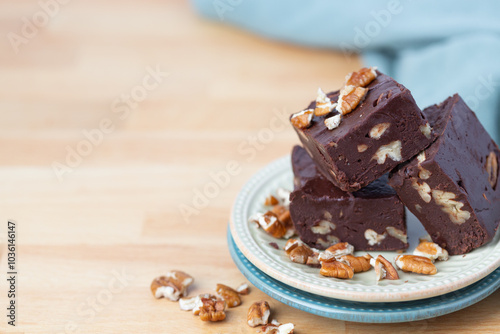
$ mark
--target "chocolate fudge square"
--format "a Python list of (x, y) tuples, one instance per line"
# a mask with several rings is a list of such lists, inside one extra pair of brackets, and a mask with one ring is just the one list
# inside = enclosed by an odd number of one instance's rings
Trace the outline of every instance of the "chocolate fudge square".
[[(351, 113), (344, 115), (340, 124), (337, 128), (330, 130), (325, 126), (324, 120), (339, 113), (335, 110), (324, 116), (314, 116), (309, 127), (301, 129), (294, 127), (304, 147), (313, 159), (320, 170), (331, 182), (344, 191), (354, 191), (358, 190), (384, 175), (401, 163), (411, 158), (430, 145), (434, 138), (428, 123), (417, 106), (409, 90), (388, 76), (378, 72), (377, 77), (366, 87), (367, 92), (363, 101)], [(337, 102), (339, 94), (338, 90), (327, 95), (332, 102)], [(314, 109), (317, 102), (312, 102), (307, 109)]]
[(295, 190), (291, 193), (290, 214), (296, 230), (302, 241), (312, 247), (324, 249), (340, 241), (352, 244), (356, 250), (399, 250), (408, 248), (404, 206), (397, 196), (395, 192), (387, 183), (387, 176), (382, 177), (363, 189), (352, 193), (345, 192), (336, 187), (318, 172), (312, 160), (305, 150), (299, 146), (294, 146), (292, 153), (292, 164), (295, 177)]
[(480, 123), (475, 114), (457, 94), (438, 104), (425, 109), (424, 113), (439, 137), (432, 145), (414, 158), (391, 173), (390, 184), (408, 208), (422, 223), (434, 242), (446, 249), (451, 255), (464, 254), (492, 240), (500, 222), (500, 190), (498, 184), (498, 165), (499, 149)]

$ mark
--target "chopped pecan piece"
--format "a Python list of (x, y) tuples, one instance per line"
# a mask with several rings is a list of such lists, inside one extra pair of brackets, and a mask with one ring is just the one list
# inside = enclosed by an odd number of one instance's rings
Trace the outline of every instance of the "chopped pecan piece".
[(371, 269), (370, 260), (372, 259), (372, 255), (367, 254), (366, 255), (358, 257), (356, 257), (352, 255), (345, 255), (340, 257), (339, 261), (344, 263), (348, 265), (352, 268), (353, 268), (354, 273), (364, 272), (369, 270)]
[(194, 279), (189, 275), (181, 271), (172, 271), (163, 276), (155, 278), (151, 284), (150, 288), (155, 298), (162, 298), (162, 297), (170, 299), (172, 301), (178, 301), (182, 297), (186, 296), (188, 287), (193, 283)]
[(318, 94), (316, 100), (316, 106), (314, 110), (314, 114), (317, 116), (323, 116), (331, 112), (334, 106), (331, 101), (327, 96), (322, 90), (321, 88), (318, 88)]
[(436, 244), (432, 242), (426, 241), (422, 241), (413, 252), (413, 255), (419, 256), (426, 257), (433, 261), (437, 260), (444, 261), (448, 260), (449, 256), (447, 251)]
[(294, 127), (301, 129), (309, 127), (311, 123), (314, 111), (313, 109), (307, 109), (293, 115), (291, 119), (291, 122)]
[(319, 261), (322, 262), (326, 262), (335, 260), (340, 257), (344, 255), (353, 254), (354, 250), (353, 246), (346, 242), (339, 242), (329, 247), (323, 252), (319, 255)]
[(309, 257), (313, 255), (313, 252), (310, 247), (303, 243), (302, 241), (294, 239), (289, 239), (285, 247), (285, 251), (289, 257), (292, 262), (303, 264), (307, 264), (306, 263)]
[(369, 84), (377, 77), (376, 69), (375, 67), (371, 67), (369, 68), (363, 68), (356, 72), (349, 73), (346, 77), (346, 81), (345, 85), (347, 86), (350, 85), (358, 87), (365, 87)]
[(230, 308), (238, 306), (241, 304), (241, 299), (237, 291), (225, 285), (221, 284), (217, 284), (216, 291), (219, 297), (226, 301), (228, 307)]
[(215, 301), (210, 298), (201, 298), (202, 305), (200, 309), (199, 316), (202, 321), (206, 321), (215, 322), (224, 320), (226, 317), (225, 311), (226, 305), (225, 301), (219, 300)]
[(352, 86), (347, 86), (342, 89), (339, 96), (336, 109), (340, 114), (345, 115), (349, 113), (356, 108), (366, 95), (367, 89), (361, 87), (357, 87), (350, 85)]
[(397, 271), (391, 263), (386, 259), (382, 256), (380, 255), (375, 259), (371, 258), (370, 263), (375, 269), (376, 277), (377, 281), (383, 280), (384, 279), (395, 280), (399, 279), (399, 275), (398, 275)]
[(255, 327), (261, 325), (267, 325), (270, 314), (270, 308), (269, 304), (265, 301), (259, 301), (261, 302), (256, 302), (251, 305), (248, 311), (247, 316), (247, 321), (250, 327)]

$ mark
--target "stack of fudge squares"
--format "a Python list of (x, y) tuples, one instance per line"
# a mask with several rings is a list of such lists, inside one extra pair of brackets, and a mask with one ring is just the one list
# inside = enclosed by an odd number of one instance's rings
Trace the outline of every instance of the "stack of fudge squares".
[(290, 196), (290, 214), (297, 233), (303, 242), (314, 248), (325, 249), (340, 241), (353, 245), (357, 250), (374, 251), (404, 250), (408, 247), (405, 206), (420, 220), (433, 241), (453, 255), (465, 254), (491, 241), (500, 222), (500, 190), (498, 184), (500, 150), (480, 123), (475, 114), (458, 95), (451, 96), (441, 103), (427, 108), (421, 111), (407, 88), (373, 68), (364, 68), (348, 75), (342, 89), (327, 94), (318, 89), (318, 97), (306, 109), (291, 116), (290, 120), (303, 146), (294, 146), (292, 153), (292, 164), (294, 175), (294, 190)]

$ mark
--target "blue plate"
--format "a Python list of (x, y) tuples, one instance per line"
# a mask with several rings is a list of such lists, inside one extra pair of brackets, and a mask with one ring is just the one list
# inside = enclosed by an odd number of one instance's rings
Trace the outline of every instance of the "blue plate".
[(436, 317), (457, 311), (477, 303), (497, 290), (500, 286), (500, 268), (481, 280), (465, 288), (441, 296), (414, 301), (390, 303), (366, 303), (347, 301), (319, 296), (293, 288), (274, 279), (265, 274), (248, 261), (236, 246), (228, 228), (228, 240), (229, 250), (234, 262), (246, 278), (256, 287), (273, 298), (292, 307), (320, 316), (346, 321), (370, 323), (392, 323), (422, 320)]

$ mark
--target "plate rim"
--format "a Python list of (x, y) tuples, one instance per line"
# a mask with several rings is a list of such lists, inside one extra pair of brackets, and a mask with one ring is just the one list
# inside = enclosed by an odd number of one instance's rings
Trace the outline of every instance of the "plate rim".
[[(303, 301), (294, 296), (294, 288), (267, 275), (254, 265), (246, 258), (248, 266), (240, 258), (238, 251), (245, 257), (234, 241), (230, 228), (228, 228), (227, 237), (229, 251), (232, 259), (242, 274), (256, 287), (271, 297), (285, 304), (300, 310), (320, 316), (345, 321), (368, 323), (398, 323), (423, 320), (445, 315), (464, 309), (481, 301), (496, 292), (500, 287), (500, 270), (492, 283), (484, 282), (484, 284), (490, 284), (484, 289), (481, 282), (476, 282), (477, 286), (471, 288), (466, 287), (459, 290), (467, 290), (463, 293), (452, 292), (455, 298), (450, 300), (443, 300), (450, 297), (447, 294), (433, 298), (442, 298), (441, 303), (437, 304), (429, 304), (427, 299), (410, 301), (410, 303), (420, 303), (421, 307), (410, 307), (408, 302), (382, 303), (382, 307), (387, 307), (387, 311), (380, 308), (370, 307), (370, 303), (358, 303), (368, 306), (362, 309), (351, 307), (350, 311), (346, 306), (334, 305), (318, 305), (319, 301), (315, 301), (313, 298), (325, 298), (333, 302), (342, 303), (353, 303), (349, 301), (341, 300), (311, 294), (309, 301)], [(257, 276), (253, 271), (261, 274), (270, 280), (270, 284)], [(310, 293), (300, 290), (301, 293), (310, 294)], [(482, 279), (487, 280), (489, 276)], [(409, 309), (404, 310), (405, 306)]]
[[(268, 265), (253, 253), (240, 238), (236, 228), (235, 220), (238, 203), (246, 203), (242, 198), (250, 197), (258, 192), (258, 188), (269, 177), (269, 173), (279, 171), (282, 165), (285, 169), (290, 162), (290, 155), (288, 154), (271, 162), (260, 169), (250, 177), (240, 190), (231, 207), (230, 218), (229, 222), (231, 233), (238, 248), (251, 263), (266, 274), (297, 289), (325, 297), (340, 299), (359, 302), (397, 302), (424, 299), (442, 295), (451, 292), (458, 290), (474, 283), (487, 276), (500, 266), (500, 256), (480, 270), (471, 273), (450, 283), (445, 283), (422, 289), (393, 292), (374, 292), (364, 291), (360, 292), (343, 290), (344, 289), (329, 287), (320, 287), (310, 284), (306, 284), (302, 281), (283, 273)], [(252, 242), (256, 244), (255, 238), (248, 238)], [(242, 220), (247, 225), (248, 217)], [(261, 256), (270, 257), (262, 252)], [(500, 248), (500, 244), (495, 247)], [(253, 245), (258, 249), (258, 245)]]

